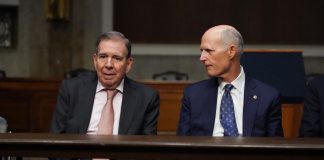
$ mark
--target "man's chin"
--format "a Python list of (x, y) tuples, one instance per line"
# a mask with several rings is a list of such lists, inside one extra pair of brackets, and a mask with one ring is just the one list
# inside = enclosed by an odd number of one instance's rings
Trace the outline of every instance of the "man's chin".
[(110, 86), (114, 84), (114, 80), (112, 79), (103, 78), (102, 77), (101, 82), (104, 86)]
[(103, 86), (108, 89), (114, 89), (118, 86), (116, 84), (112, 83), (104, 83)]
[(218, 74), (214, 72), (208, 72), (207, 70), (207, 75), (210, 77), (219, 77), (219, 74)]

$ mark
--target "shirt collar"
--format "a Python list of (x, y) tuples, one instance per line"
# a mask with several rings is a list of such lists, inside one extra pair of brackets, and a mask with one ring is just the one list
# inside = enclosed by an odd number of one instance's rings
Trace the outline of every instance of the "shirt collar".
[[(239, 76), (233, 81), (231, 83), (234, 87), (236, 89), (241, 93), (245, 92), (244, 91), (245, 79), (245, 74), (244, 70), (242, 66), (239, 67), (241, 68)], [(222, 79), (220, 78), (218, 78), (219, 86), (219, 88), (223, 90), (225, 85), (229, 83), (222, 81)]]
[[(121, 93), (123, 93), (124, 83), (124, 78), (123, 78), (119, 85), (118, 85), (116, 89)], [(98, 81), (96, 91), (96, 93), (101, 91), (105, 89), (105, 88), (101, 83), (98, 79)]]

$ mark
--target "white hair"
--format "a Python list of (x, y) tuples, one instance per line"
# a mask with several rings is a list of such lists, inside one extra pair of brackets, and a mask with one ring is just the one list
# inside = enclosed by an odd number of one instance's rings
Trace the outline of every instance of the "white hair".
[(231, 44), (233, 43), (237, 48), (239, 53), (243, 53), (243, 39), (240, 33), (233, 27), (227, 27), (221, 32), (220, 36), (222, 40), (225, 44)]

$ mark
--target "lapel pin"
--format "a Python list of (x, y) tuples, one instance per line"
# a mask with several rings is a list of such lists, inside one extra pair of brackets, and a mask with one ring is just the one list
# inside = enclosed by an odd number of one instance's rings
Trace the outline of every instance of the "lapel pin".
[(257, 99), (257, 95), (253, 95), (252, 99), (253, 98), (255, 101)]

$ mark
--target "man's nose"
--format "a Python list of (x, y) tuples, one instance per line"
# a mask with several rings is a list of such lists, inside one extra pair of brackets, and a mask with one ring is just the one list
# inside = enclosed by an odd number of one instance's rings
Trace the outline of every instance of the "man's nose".
[(105, 65), (106, 67), (111, 68), (113, 67), (113, 62), (111, 57), (109, 57), (106, 62)]
[(206, 55), (205, 51), (201, 51), (200, 60), (201, 61), (205, 61), (206, 59)]

